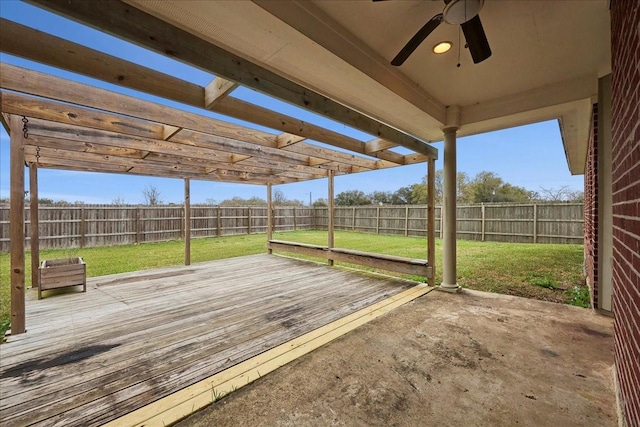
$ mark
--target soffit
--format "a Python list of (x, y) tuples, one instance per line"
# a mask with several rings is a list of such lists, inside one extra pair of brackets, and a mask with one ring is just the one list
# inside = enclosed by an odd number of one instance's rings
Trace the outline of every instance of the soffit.
[[(460, 106), (460, 135), (469, 135), (533, 122), (553, 111), (553, 118), (572, 120), (582, 130), (563, 136), (571, 171), (579, 174), (584, 161), (582, 155), (573, 156), (568, 153), (582, 152), (587, 141), (579, 135), (588, 135), (588, 121), (578, 120), (590, 112), (590, 102), (581, 102), (578, 114), (574, 101), (594, 100), (597, 93), (597, 78), (610, 73), (609, 22), (608, 1), (486, 1), (480, 15), (493, 51), (492, 57), (480, 64), (473, 64), (467, 51), (460, 52), (460, 67), (455, 67), (458, 61), (456, 47), (446, 55), (436, 56), (430, 50), (435, 41), (450, 40), (458, 45), (458, 27), (442, 24), (398, 70), (386, 64), (425, 21), (443, 10), (443, 3), (436, 1), (399, 1), (377, 2), (362, 1), (260, 2), (269, 12), (255, 3), (242, 1), (224, 2), (179, 1), (175, 2), (128, 0), (133, 5), (275, 72), (405, 132), (426, 140), (440, 140), (448, 106)], [(343, 41), (336, 44), (336, 33)]]

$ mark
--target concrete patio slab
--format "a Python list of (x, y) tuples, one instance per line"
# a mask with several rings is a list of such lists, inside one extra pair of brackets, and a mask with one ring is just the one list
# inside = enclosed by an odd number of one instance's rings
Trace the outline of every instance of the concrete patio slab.
[(465, 290), (458, 294), (432, 292), (374, 321), (363, 326), (243, 388), (179, 423), (180, 427), (217, 426), (530, 426), (617, 426), (617, 420), (611, 373), (613, 361), (613, 319), (581, 308), (508, 296)]

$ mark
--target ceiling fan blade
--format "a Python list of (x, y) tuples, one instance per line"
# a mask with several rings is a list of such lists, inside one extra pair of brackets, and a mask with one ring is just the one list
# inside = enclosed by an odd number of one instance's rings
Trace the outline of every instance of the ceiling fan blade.
[(440, 13), (431, 18), (410, 40), (391, 62), (392, 65), (399, 66), (403, 64), (406, 60), (425, 39), (433, 31), (439, 26), (444, 16)]
[(479, 63), (490, 57), (492, 53), (482, 25), (479, 15), (476, 15), (475, 17), (461, 25), (469, 49), (474, 63)]

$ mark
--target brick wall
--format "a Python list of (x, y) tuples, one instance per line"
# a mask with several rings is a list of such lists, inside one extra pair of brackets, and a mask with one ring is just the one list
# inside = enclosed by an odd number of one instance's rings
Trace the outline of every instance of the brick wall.
[(585, 197), (584, 210), (584, 232), (585, 270), (587, 281), (590, 288), (592, 308), (599, 308), (598, 305), (598, 165), (597, 161), (598, 155), (598, 106), (594, 103), (592, 117), (592, 123), (589, 141), (584, 183), (584, 193)]
[(615, 318), (615, 338), (616, 372), (620, 389), (620, 396), (625, 418), (628, 426), (640, 426), (640, 106), (640, 2), (636, 0), (612, 0), (611, 5), (612, 61), (612, 138), (613, 166), (612, 177), (613, 195), (613, 299)]

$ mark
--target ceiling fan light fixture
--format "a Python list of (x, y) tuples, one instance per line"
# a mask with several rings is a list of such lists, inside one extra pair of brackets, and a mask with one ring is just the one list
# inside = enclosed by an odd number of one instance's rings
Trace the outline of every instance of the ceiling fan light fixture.
[(438, 54), (443, 54), (449, 51), (453, 45), (452, 42), (448, 41), (442, 41), (433, 46), (433, 53)]

